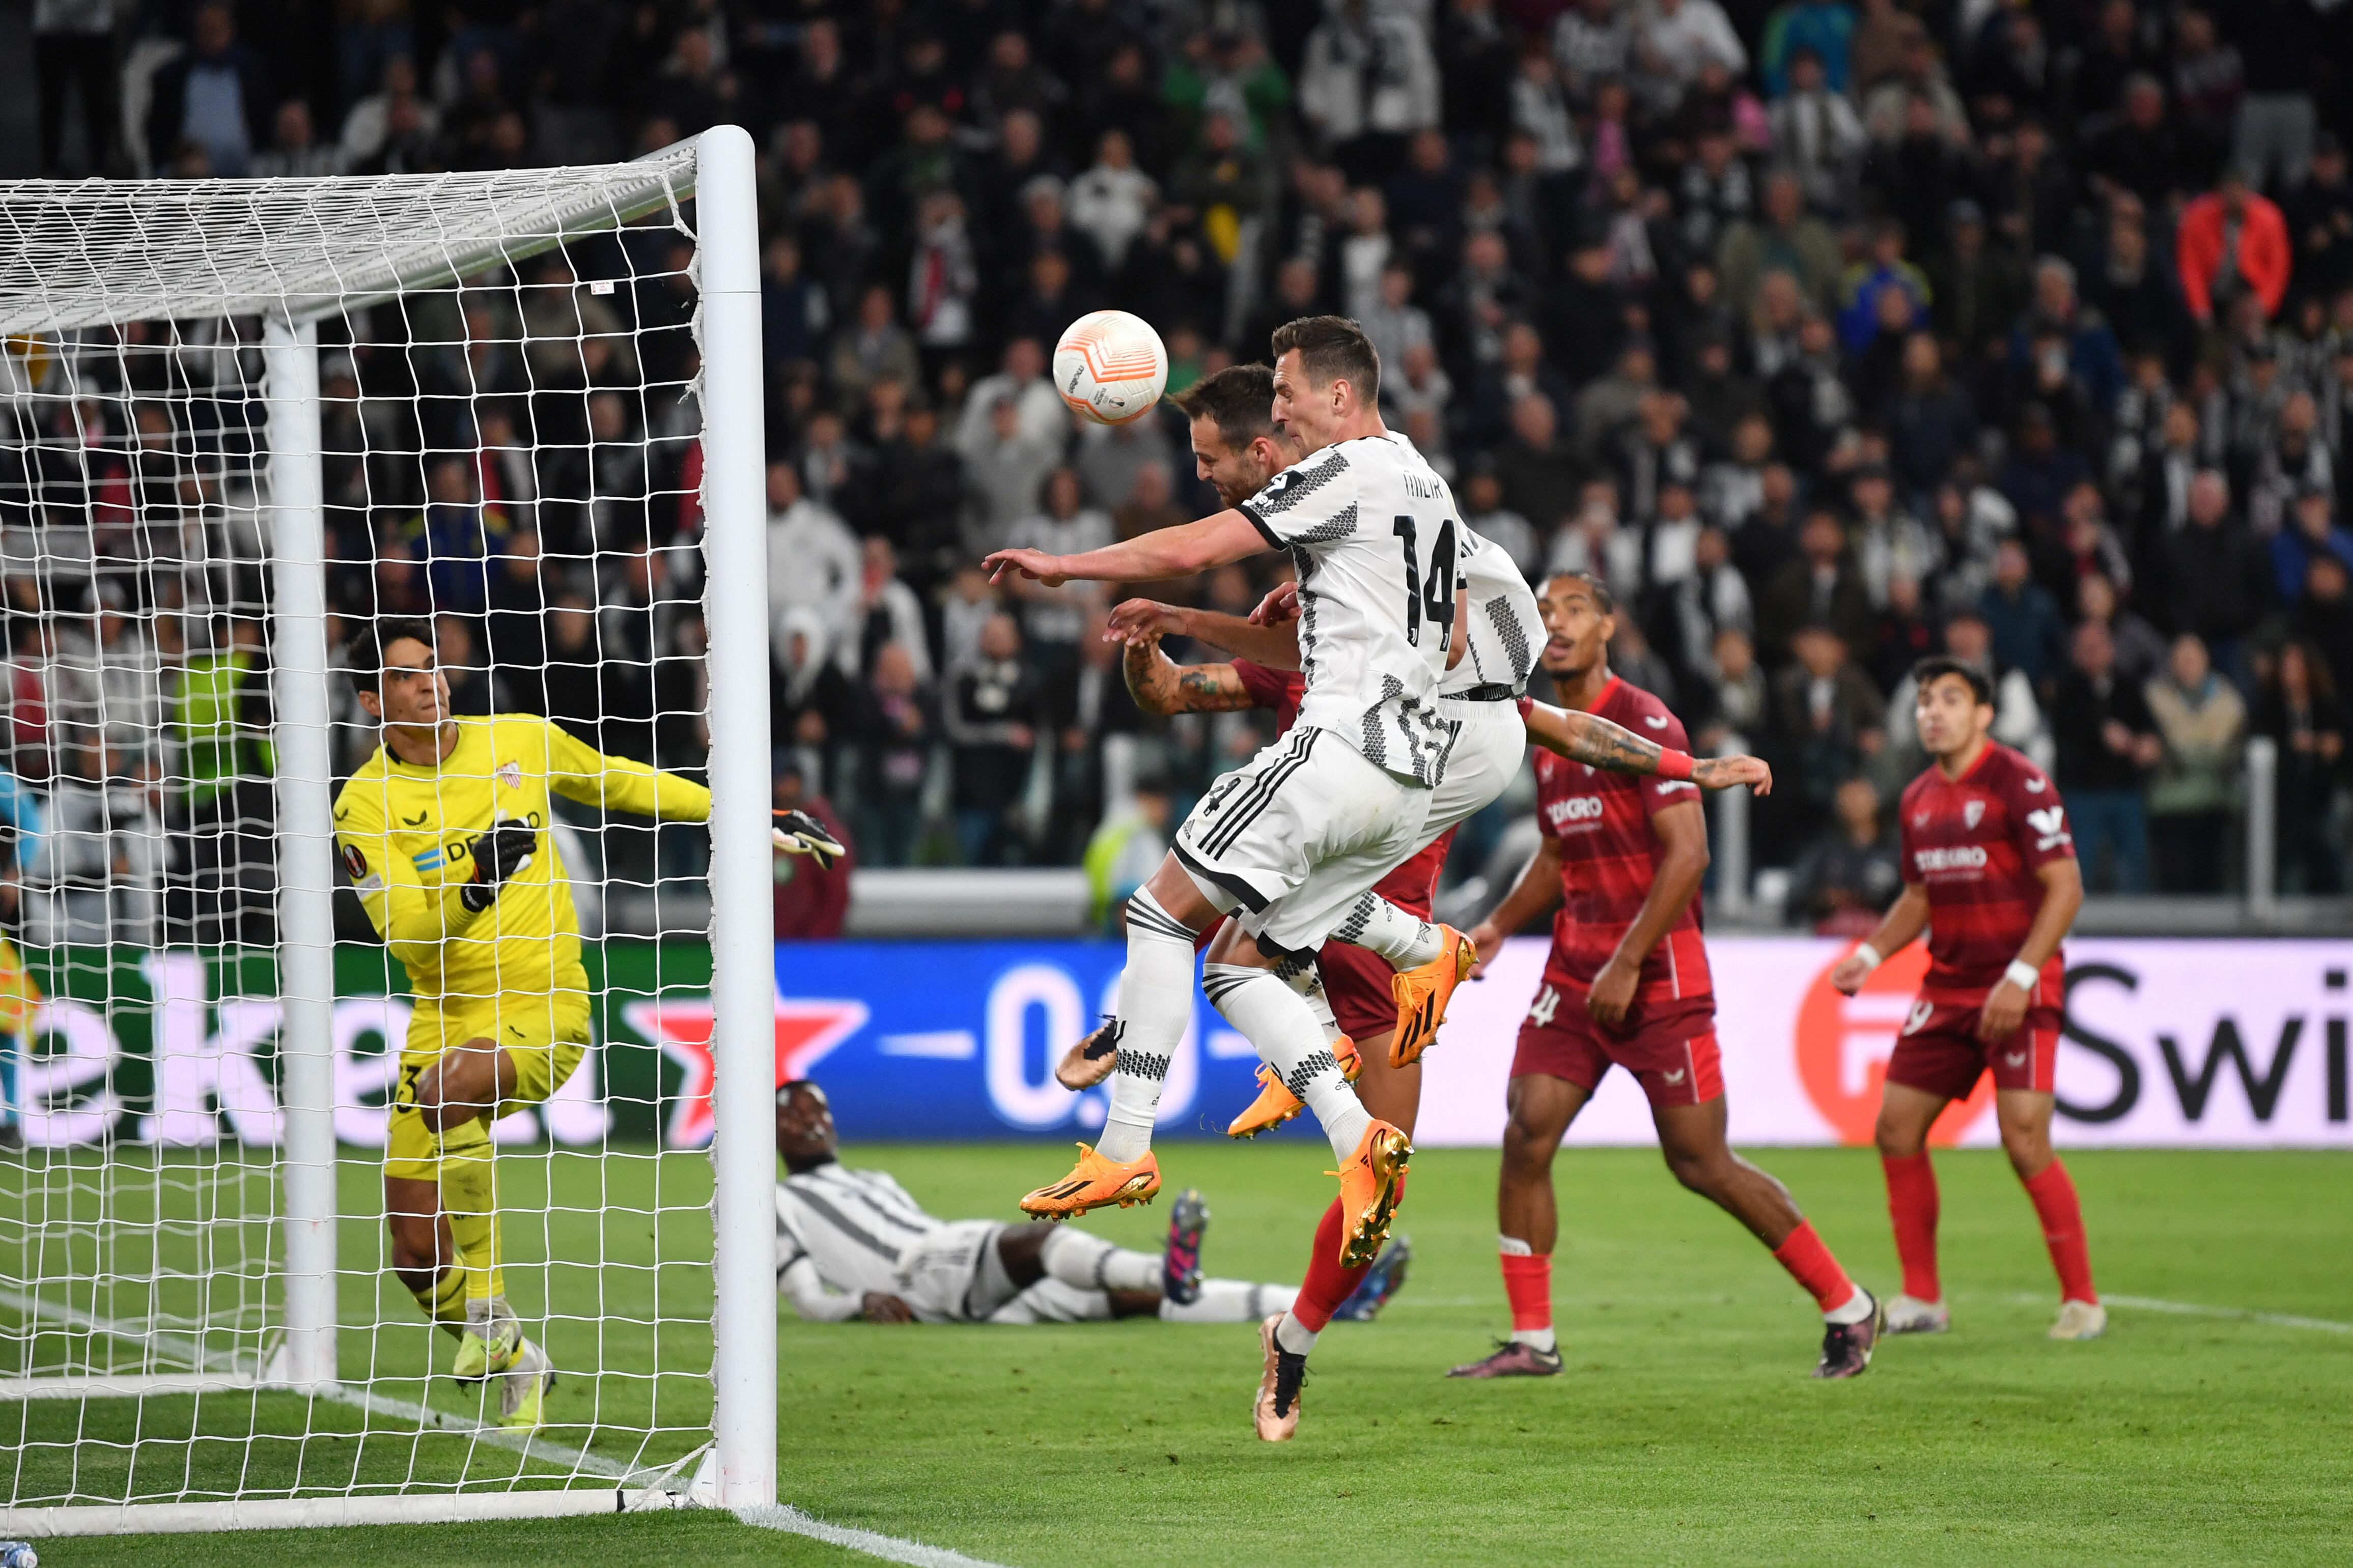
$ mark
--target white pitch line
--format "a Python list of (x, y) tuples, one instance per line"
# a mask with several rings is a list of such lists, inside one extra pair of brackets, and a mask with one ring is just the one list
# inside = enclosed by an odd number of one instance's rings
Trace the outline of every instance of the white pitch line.
[(911, 1565), (914, 1568), (998, 1568), (994, 1564), (950, 1550), (861, 1530), (831, 1525), (812, 1517), (793, 1507), (782, 1504), (733, 1510), (739, 1521), (752, 1526), (797, 1534), (887, 1561)]
[[(318, 1390), (320, 1396), (372, 1413), (389, 1415), (506, 1448), (534, 1459), (625, 1482), (649, 1479), (658, 1481), (675, 1470), (624, 1464), (533, 1436), (479, 1425), (456, 1415), (340, 1383)], [(741, 1521), (752, 1526), (799, 1534), (880, 1559), (923, 1568), (997, 1568), (994, 1565), (945, 1549), (861, 1530), (830, 1525), (786, 1504), (733, 1510)], [(206, 1351), (198, 1342), (164, 1331), (150, 1331), (0, 1286), (0, 1305), (88, 1331), (149, 1344), (207, 1372), (236, 1371), (234, 1358)]]
[[(2102, 1298), (2106, 1304), (2168, 1314), (2252, 1321), (2275, 1327), (2347, 1334), (2353, 1334), (2353, 1324), (2335, 1321), (2125, 1295), (2106, 1295)], [(2041, 1302), (2047, 1299), (2040, 1296), (2031, 1299)]]

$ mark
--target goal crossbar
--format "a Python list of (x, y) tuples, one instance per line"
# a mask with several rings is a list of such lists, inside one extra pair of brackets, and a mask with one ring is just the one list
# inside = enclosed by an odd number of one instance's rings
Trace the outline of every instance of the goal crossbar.
[(512, 263), (687, 201), (697, 185), (697, 145), (688, 142), (626, 164), (457, 174), (282, 180), (22, 181), (0, 183), (0, 334), (38, 333), (137, 321), (267, 314), (301, 321), (375, 303), (401, 292), (445, 286), (496, 263)]

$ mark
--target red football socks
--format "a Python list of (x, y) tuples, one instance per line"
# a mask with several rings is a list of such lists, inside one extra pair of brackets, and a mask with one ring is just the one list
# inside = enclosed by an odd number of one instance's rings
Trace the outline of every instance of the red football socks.
[[(1343, 1219), (1340, 1203), (1335, 1197), (1319, 1222), (1306, 1274), (1290, 1311), (1293, 1318), (1308, 1331), (1320, 1333), (1338, 1309), (1356, 1289), (1371, 1268), (1371, 1263), (1347, 1268), (1338, 1265)], [(1400, 1176), (1398, 1191), (1401, 1199), (1406, 1179)]]
[(1550, 1294), (1552, 1255), (1502, 1253), (1499, 1258), (1514, 1332), (1549, 1330), (1554, 1324)]
[(1802, 1221), (1771, 1254), (1799, 1284), (1813, 1296), (1821, 1310), (1828, 1313), (1854, 1299), (1855, 1286), (1809, 1221)]
[(1902, 1271), (1904, 1294), (1930, 1303), (1942, 1300), (1936, 1259), (1936, 1232), (1939, 1206), (1938, 1192), (1929, 1155), (1926, 1152), (1912, 1157), (1882, 1156), (1894, 1239)]
[(2063, 1163), (2056, 1159), (2040, 1173), (2022, 1184), (2038, 1214), (2050, 1256), (2061, 1284), (2063, 1300), (2096, 1304), (2078, 1196)]

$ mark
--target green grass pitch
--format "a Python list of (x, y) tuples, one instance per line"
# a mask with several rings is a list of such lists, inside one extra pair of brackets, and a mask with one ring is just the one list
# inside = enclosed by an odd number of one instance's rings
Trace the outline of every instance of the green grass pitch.
[[(1810, 1303), (1735, 1223), (1676, 1187), (1648, 1152), (1565, 1152), (1556, 1294), (1567, 1372), (1556, 1379), (1490, 1384), (1445, 1382), (1444, 1367), (1482, 1352), (1505, 1322), (1493, 1254), (1493, 1154), (1440, 1150), (1419, 1154), (1403, 1223), (1418, 1254), (1407, 1290), (1374, 1325), (1335, 1325), (1317, 1350), (1298, 1442), (1269, 1449), (1250, 1436), (1257, 1351), (1250, 1330), (1134, 1323), (1036, 1329), (781, 1326), (779, 1409), (783, 1498), (818, 1518), (1016, 1564), (1668, 1562), (2307, 1563), (2343, 1555), (2353, 1482), (2353, 1334), (2117, 1305), (2105, 1341), (2065, 1346), (2042, 1339), (2055, 1294), (2030, 1207), (1997, 1153), (1939, 1153), (1950, 1335), (1889, 1342), (1866, 1378), (1828, 1386), (1807, 1378), (1820, 1333)], [(2353, 1159), (2342, 1154), (2073, 1153), (2101, 1287), (2111, 1294), (2344, 1321), (2353, 1318)], [(722, 1565), (871, 1561), (714, 1515), (45, 1542), (45, 1563), (502, 1565), (644, 1561)], [(596, 1193), (650, 1211), (652, 1161), (556, 1162), (557, 1220), (511, 1232), (525, 1311), (597, 1288), (611, 1308), (691, 1314), (709, 1289), (653, 1250), (694, 1256), (691, 1214), (631, 1226), (587, 1214)], [(1264, 1148), (1168, 1144), (1164, 1173), (1209, 1194), (1213, 1273), (1293, 1280), (1329, 1184), (1313, 1143), (1291, 1139)], [(620, 1456), (659, 1386), (664, 1423), (694, 1420), (691, 1344), (624, 1329), (605, 1335), (609, 1377), (570, 1379), (555, 1398), (556, 1437)], [(1883, 1293), (1895, 1285), (1876, 1161), (1867, 1151), (1766, 1151), (1758, 1160), (1785, 1180), (1852, 1272)], [(849, 1163), (889, 1168), (943, 1215), (1000, 1213), (1063, 1156), (1051, 1147), (863, 1145)], [(405, 1295), (375, 1294), (393, 1328), (347, 1337), (344, 1352), (408, 1367), (422, 1349)], [(0, 1407), (22, 1468), (23, 1420), (71, 1421), (109, 1436), (106, 1407)], [(599, 1235), (612, 1268), (553, 1276), (530, 1265), (547, 1245), (590, 1246)], [(236, 1447), (195, 1443), (173, 1450), (193, 1479), (221, 1485), (240, 1463)], [(1121, 1240), (1150, 1246), (1166, 1210), (1161, 1205), (1085, 1221)], [(662, 1159), (662, 1205), (689, 1204), (701, 1157)], [(447, 1474), (463, 1446), (439, 1437), (401, 1462)], [(373, 1246), (373, 1226), (355, 1217), (345, 1229), (346, 1264)], [(347, 1173), (348, 1212), (363, 1215), (371, 1170)], [(368, 1310), (353, 1282), (346, 1319)]]

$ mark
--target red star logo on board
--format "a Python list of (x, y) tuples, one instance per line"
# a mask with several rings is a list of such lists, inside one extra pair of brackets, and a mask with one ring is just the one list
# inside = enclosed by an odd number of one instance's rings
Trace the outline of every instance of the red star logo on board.
[[(708, 995), (676, 999), (645, 999), (624, 1005), (623, 1018), (642, 1037), (657, 1043), (665, 1057), (681, 1066), (684, 1073), (663, 1138), (667, 1148), (700, 1148), (710, 1143), (714, 1130), (711, 1097), (716, 1073), (712, 1051), (713, 1007)], [(866, 1004), (854, 999), (779, 999), (775, 1003), (775, 1083), (808, 1076), (817, 1062), (863, 1027), (871, 1013)]]

